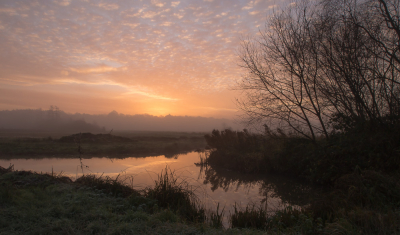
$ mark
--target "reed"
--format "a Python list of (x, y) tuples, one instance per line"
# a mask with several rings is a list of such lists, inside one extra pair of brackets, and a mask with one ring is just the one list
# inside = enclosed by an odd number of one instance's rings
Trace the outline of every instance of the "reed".
[(244, 210), (240, 209), (239, 206), (235, 203), (233, 207), (234, 211), (230, 216), (229, 221), (232, 228), (247, 228), (262, 229), (266, 229), (268, 224), (268, 218), (267, 213), (261, 206), (257, 207), (254, 205), (247, 205)]
[(223, 226), (224, 208), (220, 211), (219, 212), (219, 208), (220, 204), (218, 203), (216, 211), (210, 211), (209, 219), (209, 223), (211, 227), (218, 228), (222, 228)]
[(155, 186), (151, 188), (147, 188), (145, 194), (146, 197), (151, 198), (157, 200), (159, 206), (164, 208), (168, 208), (176, 212), (184, 218), (189, 221), (198, 222), (204, 222), (206, 219), (205, 207), (201, 204), (199, 200), (195, 194), (193, 189), (183, 180), (179, 180), (174, 171), (173, 171), (167, 166), (158, 176), (158, 178), (155, 182)]

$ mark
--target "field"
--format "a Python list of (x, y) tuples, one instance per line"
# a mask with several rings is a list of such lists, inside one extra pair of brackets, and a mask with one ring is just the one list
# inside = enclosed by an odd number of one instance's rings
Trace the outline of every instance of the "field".
[(204, 133), (159, 132), (117, 132), (110, 134), (77, 133), (73, 134), (45, 132), (0, 130), (0, 158), (4, 159), (19, 158), (38, 158), (51, 157), (76, 158), (81, 154), (86, 158), (95, 156), (98, 157), (106, 156), (119, 157), (131, 156), (142, 157), (152, 155), (160, 155), (173, 156), (177, 154), (204, 149), (206, 145), (204, 138)]

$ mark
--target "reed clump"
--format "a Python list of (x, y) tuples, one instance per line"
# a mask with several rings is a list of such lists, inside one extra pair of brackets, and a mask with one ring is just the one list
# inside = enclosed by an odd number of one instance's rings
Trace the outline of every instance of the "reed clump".
[(155, 182), (155, 186), (151, 188), (147, 188), (145, 191), (145, 196), (149, 198), (155, 199), (160, 207), (167, 208), (177, 213), (185, 219), (189, 221), (198, 222), (204, 222), (206, 219), (206, 211), (195, 194), (192, 188), (184, 181), (179, 181), (179, 179), (174, 172), (167, 166), (158, 176), (158, 178)]
[(257, 207), (254, 205), (247, 205), (244, 210), (241, 210), (237, 204), (235, 203), (234, 208), (233, 206), (234, 211), (230, 216), (229, 221), (232, 228), (246, 228), (263, 229), (263, 230), (267, 228), (268, 222), (268, 218), (267, 213), (261, 206)]

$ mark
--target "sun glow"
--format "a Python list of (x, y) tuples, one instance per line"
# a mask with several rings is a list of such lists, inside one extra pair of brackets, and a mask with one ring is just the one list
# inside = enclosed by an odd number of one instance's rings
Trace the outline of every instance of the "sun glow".
[(156, 116), (165, 116), (169, 114), (172, 114), (177, 113), (176, 111), (169, 108), (165, 106), (154, 106), (150, 108), (149, 109), (149, 114)]

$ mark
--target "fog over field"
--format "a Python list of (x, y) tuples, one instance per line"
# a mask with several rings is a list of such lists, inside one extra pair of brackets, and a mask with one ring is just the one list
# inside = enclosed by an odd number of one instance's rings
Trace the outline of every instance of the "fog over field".
[(36, 109), (12, 110), (4, 110), (0, 111), (0, 129), (35, 130), (60, 131), (73, 132), (108, 132), (112, 130), (117, 131), (168, 131), (191, 132), (208, 132), (214, 129), (228, 128), (237, 129), (242, 129), (241, 124), (237, 121), (229, 119), (223, 119), (188, 116), (174, 116), (170, 115), (162, 116), (155, 116), (146, 114), (134, 115), (126, 115), (113, 111), (107, 114), (102, 114), (98, 115), (79, 113), (72, 114), (59, 110), (56, 106), (48, 110)]

